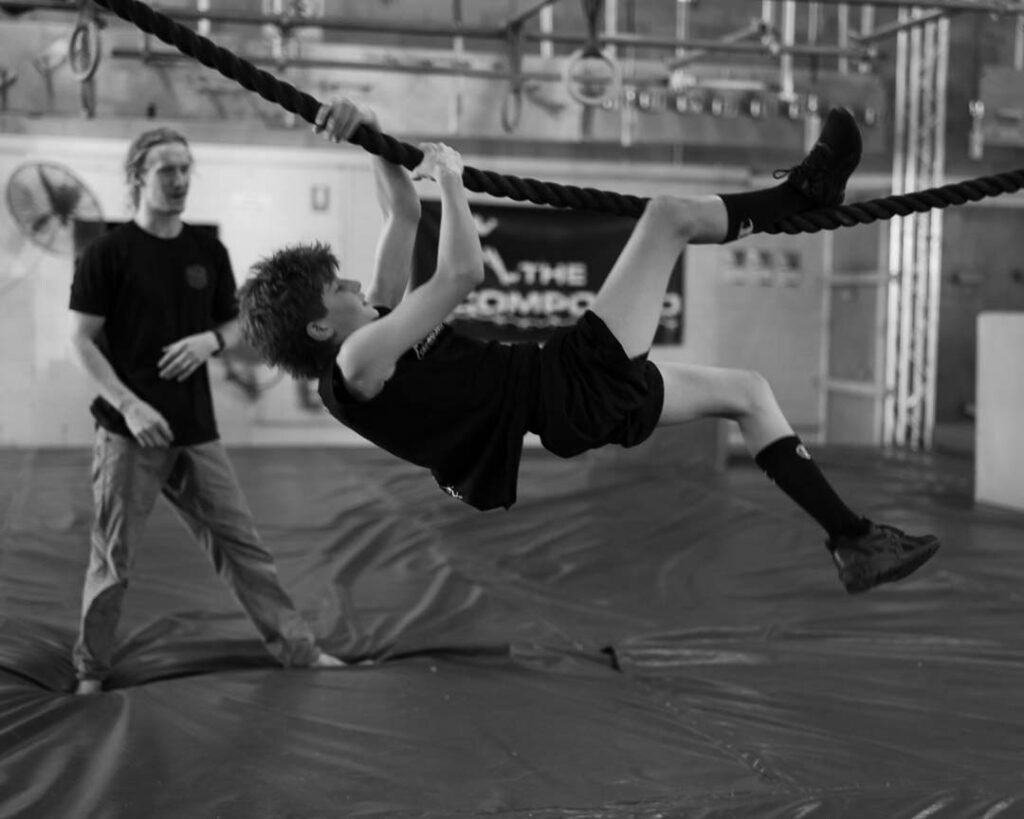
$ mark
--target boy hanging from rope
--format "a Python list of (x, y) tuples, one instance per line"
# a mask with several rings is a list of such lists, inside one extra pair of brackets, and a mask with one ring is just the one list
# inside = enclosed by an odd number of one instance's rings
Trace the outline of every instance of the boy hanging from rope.
[[(421, 204), (405, 169), (375, 157), (378, 199), (385, 216), (372, 278), (365, 295), (357, 281), (338, 277), (338, 261), (324, 244), (289, 246), (258, 262), (239, 293), (244, 336), (267, 361), (302, 379), (318, 379), (321, 399), (333, 417), (392, 454), (430, 470), (444, 491), (480, 510), (514, 505), (524, 433), (536, 433), (547, 450), (564, 458), (609, 444), (637, 446), (657, 427), (713, 416), (737, 421), (749, 451), (769, 478), (825, 529), (828, 548), (847, 592), (854, 593), (905, 577), (925, 563), (940, 546), (934, 535), (914, 536), (857, 515), (839, 498), (786, 420), (767, 381), (756, 372), (679, 363), (653, 363), (648, 359), (671, 270), (686, 244), (725, 243), (801, 212), (839, 205), (862, 152), (859, 129), (846, 109), (831, 110), (816, 144), (780, 185), (765, 190), (713, 196), (652, 197), (592, 305), (574, 326), (560, 329), (543, 345), (484, 342), (461, 334), (444, 321), (483, 278), (482, 251), (462, 181), (461, 155), (442, 143), (422, 144), (423, 160), (412, 174), (437, 183), (442, 209), (436, 273), (422, 285), (406, 293)], [(349, 138), (359, 126), (379, 128), (375, 114), (342, 98), (320, 108), (313, 129), (334, 142)]]

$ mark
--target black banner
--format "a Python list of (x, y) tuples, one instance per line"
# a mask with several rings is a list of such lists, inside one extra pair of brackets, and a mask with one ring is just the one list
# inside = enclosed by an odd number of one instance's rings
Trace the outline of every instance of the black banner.
[[(589, 306), (637, 223), (633, 218), (578, 211), (527, 207), (473, 204), (471, 208), (477, 225), (485, 261), (485, 281), (456, 310), (449, 321), (475, 337), (508, 341), (544, 341), (555, 328), (574, 324)], [(416, 286), (431, 276), (435, 271), (441, 207), (439, 201), (425, 201), (415, 247), (412, 280)], [(683, 254), (671, 275), (654, 344), (681, 344), (683, 336)]]

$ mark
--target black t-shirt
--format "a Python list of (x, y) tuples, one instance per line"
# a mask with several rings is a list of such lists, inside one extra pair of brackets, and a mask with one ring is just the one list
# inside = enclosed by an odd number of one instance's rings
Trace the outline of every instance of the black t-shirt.
[(398, 360), (394, 372), (379, 394), (363, 403), (352, 397), (335, 362), (319, 380), (319, 393), (328, 411), (341, 422), (385, 450), (405, 460), (430, 469), (437, 483), (448, 493), (480, 510), (511, 506), (516, 501), (516, 487), (523, 442), (536, 389), (536, 345), (485, 342), (465, 336), (443, 324)]
[[(70, 310), (105, 317), (100, 346), (119, 378), (138, 397), (151, 405), (166, 418), (174, 435), (173, 444), (182, 446), (210, 442), (218, 437), (207, 370), (204, 364), (183, 382), (160, 379), (157, 365), (164, 347), (189, 335), (209, 331), (237, 316), (236, 286), (226, 249), (216, 237), (186, 223), (177, 237), (167, 240), (149, 234), (132, 221), (117, 227), (90, 244), (76, 262), (70, 298)], [(102, 397), (97, 397), (90, 408), (98, 423), (114, 433), (130, 435), (122, 415)]]

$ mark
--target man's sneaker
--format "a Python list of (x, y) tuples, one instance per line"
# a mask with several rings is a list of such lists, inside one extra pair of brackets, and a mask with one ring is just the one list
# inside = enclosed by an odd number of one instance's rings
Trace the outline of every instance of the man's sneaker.
[(829, 113), (816, 143), (801, 163), (793, 168), (774, 172), (777, 179), (788, 175), (787, 183), (793, 186), (812, 201), (817, 208), (837, 207), (844, 201), (846, 184), (859, 163), (862, 151), (862, 141), (860, 131), (852, 114), (846, 108), (832, 108)]
[(862, 592), (882, 583), (897, 581), (907, 576), (923, 565), (938, 550), (940, 543), (933, 535), (911, 536), (894, 527), (869, 521), (869, 530), (861, 536), (841, 535), (831, 539), (827, 543), (838, 571), (840, 579), (849, 594)]

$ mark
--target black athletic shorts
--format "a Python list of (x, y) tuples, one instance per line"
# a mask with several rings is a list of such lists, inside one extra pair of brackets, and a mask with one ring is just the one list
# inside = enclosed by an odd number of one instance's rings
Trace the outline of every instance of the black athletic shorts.
[(660, 419), (664, 398), (664, 384), (660, 371), (644, 355), (630, 360), (618, 340), (596, 314), (587, 311), (575, 325), (557, 330), (540, 351), (537, 405), (531, 419), (530, 430), (538, 434), (546, 449), (562, 457), (572, 457), (586, 450), (609, 444), (618, 444), (625, 447), (635, 446), (650, 436)]

